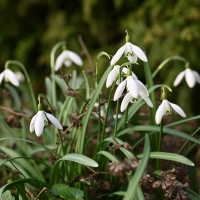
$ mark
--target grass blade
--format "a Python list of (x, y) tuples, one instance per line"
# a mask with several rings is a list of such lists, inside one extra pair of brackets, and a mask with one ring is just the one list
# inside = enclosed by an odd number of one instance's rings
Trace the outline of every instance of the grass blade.
[(149, 138), (147, 134), (145, 134), (145, 141), (143, 155), (141, 162), (139, 166), (136, 170), (129, 183), (128, 188), (126, 192), (123, 200), (133, 200), (135, 198), (137, 190), (139, 186), (140, 179), (141, 179), (144, 172), (146, 168), (147, 163), (149, 159), (150, 149), (150, 142)]
[[(136, 126), (133, 127), (129, 128), (128, 128), (122, 131), (117, 134), (117, 137), (119, 137), (125, 134), (137, 131), (141, 131), (150, 132), (150, 131), (154, 132), (158, 132), (160, 131), (160, 127), (158, 126), (144, 125), (146, 126), (140, 125)], [(190, 141), (200, 144), (200, 141), (195, 138), (190, 136), (183, 132), (168, 128), (164, 127), (163, 129), (163, 133), (165, 133), (183, 138)]]
[[(194, 166), (194, 163), (187, 158), (181, 155), (172, 153), (164, 152), (151, 152), (149, 157), (151, 158), (160, 159), (173, 161), (182, 163), (190, 166)], [(138, 158), (142, 158), (143, 156), (143, 154), (139, 154), (138, 157)]]

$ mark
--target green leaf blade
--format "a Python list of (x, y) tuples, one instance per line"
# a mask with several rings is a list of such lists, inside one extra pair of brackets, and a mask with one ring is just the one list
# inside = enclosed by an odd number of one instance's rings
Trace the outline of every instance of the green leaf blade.
[(133, 200), (135, 197), (137, 193), (139, 185), (140, 180), (146, 168), (147, 163), (149, 159), (150, 149), (150, 141), (148, 136), (146, 133), (145, 138), (145, 143), (144, 147), (143, 156), (141, 162), (139, 166), (136, 170), (129, 183), (128, 188), (126, 192), (123, 200)]
[[(149, 156), (150, 158), (159, 159), (168, 160), (182, 163), (183, 164), (189, 165), (190, 166), (194, 166), (194, 163), (187, 158), (181, 155), (179, 155), (174, 153), (162, 152), (150, 152), (150, 156)], [(138, 155), (138, 158), (142, 158), (143, 154), (139, 154), (141, 155)]]

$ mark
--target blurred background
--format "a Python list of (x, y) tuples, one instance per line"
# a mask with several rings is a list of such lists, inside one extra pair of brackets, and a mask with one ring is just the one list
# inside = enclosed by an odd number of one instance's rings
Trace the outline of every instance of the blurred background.
[[(18, 60), (26, 66), (34, 86), (36, 94), (45, 90), (44, 81), (44, 77), (50, 75), (50, 53), (53, 46), (58, 42), (63, 41), (67, 41), (68, 49), (78, 53), (83, 58), (84, 64), (83, 68), (78, 69), (87, 71), (91, 66), (83, 52), (78, 37), (81, 37), (89, 52), (94, 67), (97, 55), (101, 50), (113, 55), (125, 42), (125, 30), (129, 28), (132, 32), (132, 38), (133, 44), (137, 45), (146, 53), (153, 72), (163, 60), (171, 56), (176, 55), (182, 56), (189, 61), (192, 69), (200, 72), (200, 64), (199, 60), (200, 46), (200, 0), (194, 0), (187, 1), (179, 0), (170, 0), (166, 1), (156, 0), (103, 0), (99, 1), (95, 0), (46, 0), (42, 1), (36, 0), (1, 0), (0, 3), (0, 61), (1, 71), (3, 71), (6, 60)], [(154, 80), (156, 84), (167, 84), (173, 89), (173, 93), (168, 94), (169, 100), (181, 106), (189, 116), (199, 115), (200, 111), (199, 101), (200, 97), (199, 93), (200, 85), (196, 84), (194, 88), (190, 89), (184, 79), (178, 87), (173, 88), (173, 81), (178, 74), (185, 69), (184, 63), (180, 61), (171, 61), (161, 70)], [(143, 64), (139, 61), (140, 66), (134, 66), (133, 72), (145, 83)], [(101, 74), (109, 66), (109, 62), (107, 58), (102, 58), (99, 64)]]

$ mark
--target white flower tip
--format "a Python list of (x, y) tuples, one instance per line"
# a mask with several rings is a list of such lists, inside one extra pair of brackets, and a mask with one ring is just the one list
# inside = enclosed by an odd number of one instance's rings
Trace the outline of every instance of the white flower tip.
[(37, 137), (40, 137), (42, 134), (42, 132), (35, 132)]

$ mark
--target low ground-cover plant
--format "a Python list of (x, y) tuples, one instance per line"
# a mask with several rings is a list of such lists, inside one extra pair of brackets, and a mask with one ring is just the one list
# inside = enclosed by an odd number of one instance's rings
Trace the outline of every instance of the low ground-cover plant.
[[(45, 94), (40, 93), (36, 99), (31, 81), (24, 65), (20, 61), (10, 60), (5, 63), (5, 69), (0, 75), (0, 81), (3, 95), (0, 119), (1, 139), (0, 153), (1, 161), (1, 184), (0, 193), (1, 199), (80, 199), (122, 199), (126, 200), (159, 199), (199, 199), (198, 190), (198, 181), (193, 176), (195, 172), (194, 161), (189, 160), (191, 153), (200, 142), (195, 136), (199, 129), (191, 133), (175, 129), (179, 125), (183, 125), (200, 117), (196, 116), (187, 118), (183, 108), (170, 101), (170, 96), (173, 91), (169, 86), (162, 84), (154, 85), (155, 76), (171, 59), (181, 60), (185, 65), (186, 69), (178, 75), (174, 82), (174, 86), (178, 85), (184, 76), (189, 87), (194, 87), (195, 83), (200, 83), (200, 75), (191, 69), (187, 60), (179, 56), (174, 56), (164, 60), (152, 74), (148, 60), (148, 56), (137, 46), (132, 44), (131, 32), (127, 29), (125, 45), (118, 49), (114, 56), (102, 51), (97, 56), (95, 74), (88, 74), (83, 71), (80, 75), (70, 65), (83, 66), (82, 58), (75, 53), (66, 49), (66, 42), (60, 42), (53, 47), (50, 57), (51, 75), (44, 80)], [(184, 139), (182, 146), (170, 151), (164, 151), (164, 136)], [(107, 57), (110, 64), (102, 75), (98, 74), (99, 62), (102, 56)], [(178, 180), (180, 166), (189, 166), (187, 172), (190, 185), (184, 180)], [(137, 78), (136, 71), (142, 70), (142, 66), (137, 63), (142, 61), (146, 80), (146, 85)], [(21, 83), (12, 69), (18, 67), (25, 77), (25, 81)], [(179, 120), (172, 123), (164, 123), (167, 117), (175, 118), (175, 114), (179, 115)], [(119, 64), (123, 54), (127, 60), (125, 63)], [(155, 91), (160, 91), (160, 99), (156, 98)], [(56, 57), (56, 54), (63, 47), (62, 53)]]

